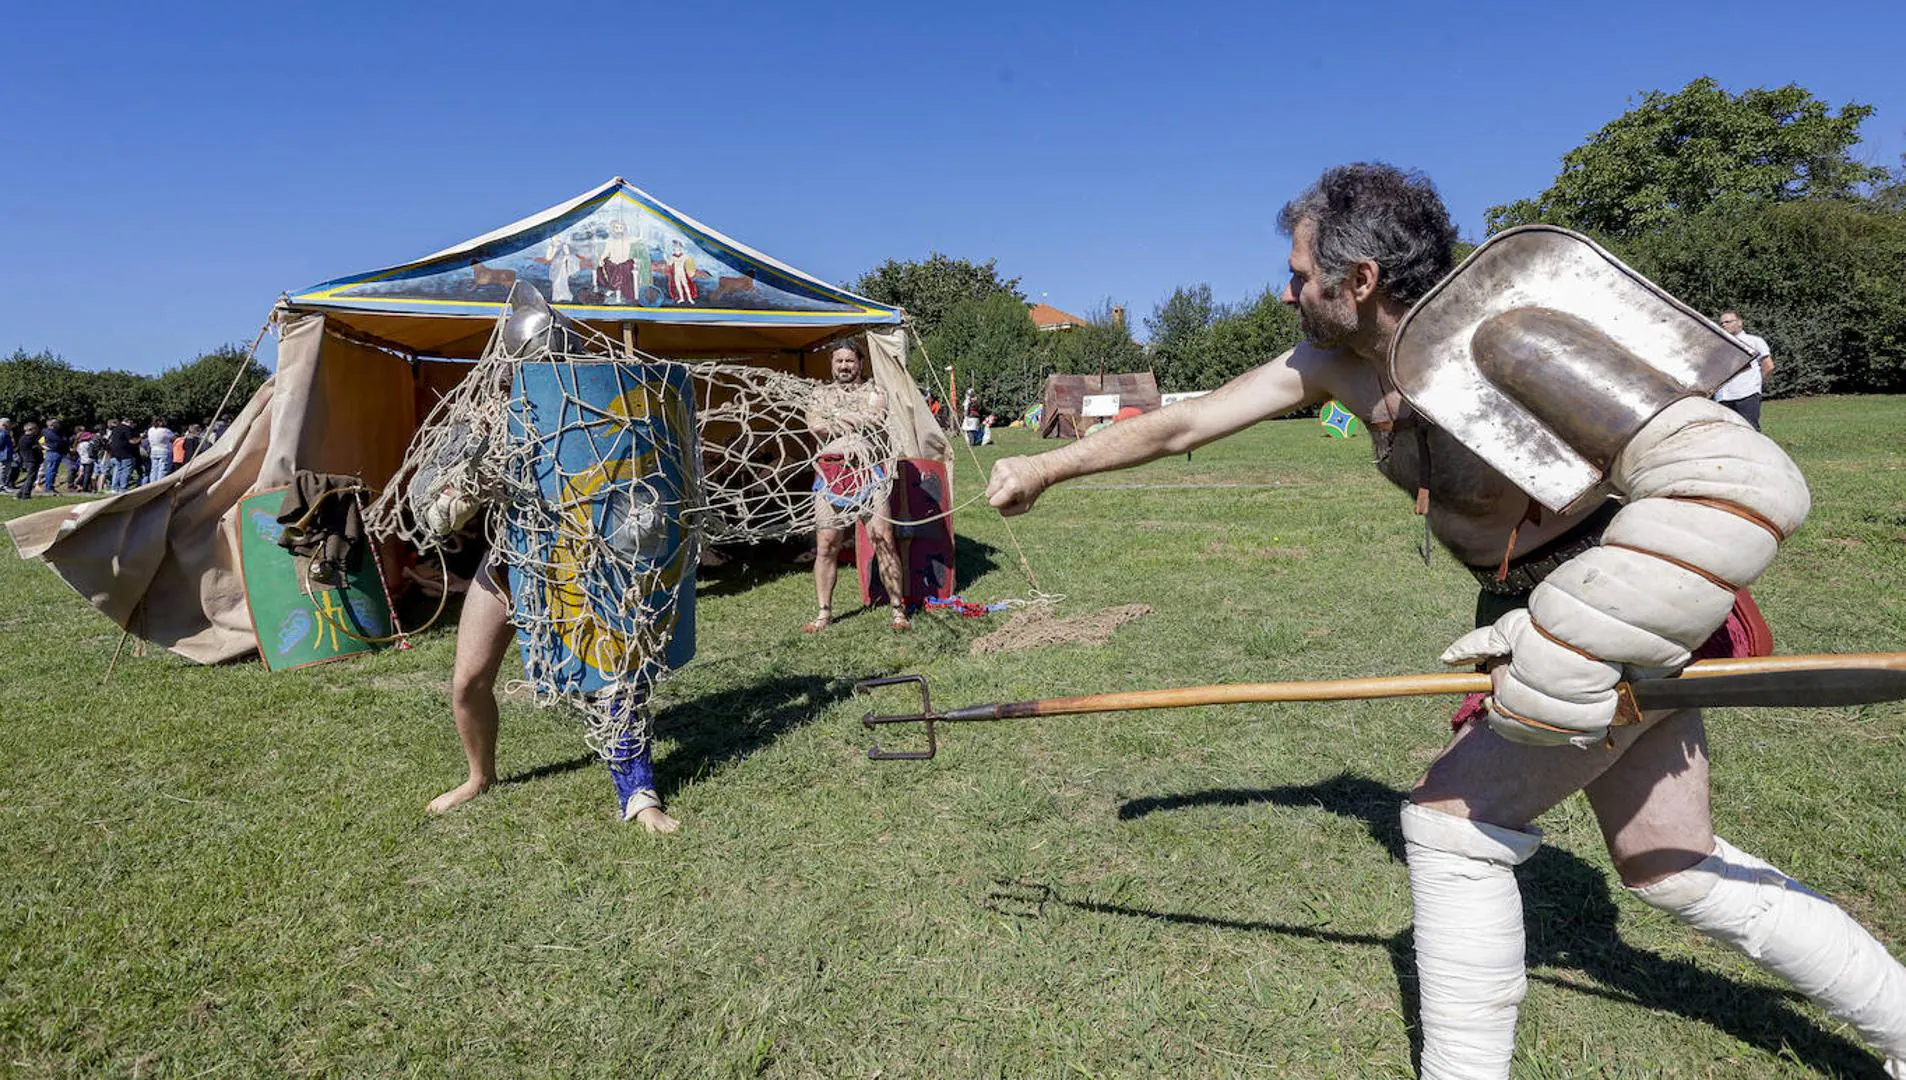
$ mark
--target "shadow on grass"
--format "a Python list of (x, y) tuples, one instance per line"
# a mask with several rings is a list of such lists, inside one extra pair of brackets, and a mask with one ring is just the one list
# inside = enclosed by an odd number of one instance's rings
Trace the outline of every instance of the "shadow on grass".
[(744, 757), (809, 721), (831, 705), (852, 695), (856, 680), (813, 676), (782, 676), (685, 701), (665, 709), (656, 716), (657, 731), (676, 739), (676, 746), (656, 764), (657, 784), (664, 799), (686, 782), (726, 762)]
[[(1579, 970), (1603, 985), (1586, 986), (1550, 975), (1532, 974), (1530, 979), (1611, 1001), (1670, 1012), (1709, 1025), (1773, 1055), (1785, 1055), (1825, 1075), (1879, 1076), (1877, 1060), (1859, 1044), (1825, 1031), (1792, 1007), (1799, 993), (1743, 985), (1690, 963), (1624, 945), (1617, 932), (1619, 915), (1605, 871), (1564, 850), (1544, 846), (1517, 874), (1523, 897), (1528, 965)], [(1343, 773), (1314, 784), (1260, 789), (1218, 789), (1185, 795), (1131, 800), (1120, 808), (1119, 818), (1129, 821), (1151, 813), (1200, 806), (1244, 806), (1262, 803), (1294, 807), (1313, 807), (1361, 821), (1373, 839), (1400, 863), (1405, 859), (1399, 812), (1407, 793), (1366, 777)], [(1403, 993), (1404, 1016), (1411, 1033), (1413, 1062), (1420, 1062), (1421, 1040), (1412, 933), (1408, 928), (1391, 937), (1339, 933), (1311, 927), (1152, 911), (1062, 898), (1043, 885), (1048, 894), (1038, 906), (1055, 903), (1081, 910), (1248, 931), (1277, 933), (1339, 943), (1380, 946), (1388, 952)]]
[[(664, 708), (654, 719), (656, 733), (675, 739), (675, 746), (654, 764), (659, 793), (665, 800), (687, 781), (704, 774), (723, 763), (747, 756), (816, 716), (828, 706), (852, 695), (856, 681), (816, 676), (778, 677)], [(498, 786), (531, 782), (588, 768), (601, 760), (591, 752), (568, 759), (544, 764), (500, 778)]]
[(530, 782), (584, 769), (600, 760), (596, 754), (587, 753), (576, 757), (562, 761), (548, 763), (521, 771), (501, 778), (497, 782), (498, 786)]
[(698, 595), (714, 597), (736, 595), (790, 575), (811, 573), (813, 554), (812, 540), (767, 541), (743, 545), (722, 545), (715, 550), (723, 561), (718, 565), (703, 564), (697, 571)]
[(955, 534), (955, 581), (957, 586), (972, 582), (998, 568), (999, 562), (995, 557), (1000, 549), (988, 543)]

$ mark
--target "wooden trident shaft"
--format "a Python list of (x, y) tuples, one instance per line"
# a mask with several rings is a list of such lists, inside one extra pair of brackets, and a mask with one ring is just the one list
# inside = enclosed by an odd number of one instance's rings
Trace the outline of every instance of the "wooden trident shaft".
[[(888, 751), (875, 744), (868, 752), (873, 760), (926, 760), (936, 755), (936, 723), (980, 722), (1054, 716), (1246, 703), (1311, 702), (1486, 693), (1492, 689), (1489, 674), (1464, 672), (1418, 674), (1350, 679), (1209, 685), (1052, 698), (972, 706), (941, 712), (933, 711), (925, 676), (915, 674), (878, 678), (857, 683), (857, 692), (904, 684), (917, 684), (922, 702), (919, 713), (865, 715), (861, 723), (870, 730), (888, 724), (923, 723), (928, 745), (924, 751)], [(1672, 677), (1625, 683), (1640, 709), (1667, 709), (1699, 707), (1806, 707), (1843, 706), (1906, 699), (1906, 653), (1822, 654), (1699, 661)]]

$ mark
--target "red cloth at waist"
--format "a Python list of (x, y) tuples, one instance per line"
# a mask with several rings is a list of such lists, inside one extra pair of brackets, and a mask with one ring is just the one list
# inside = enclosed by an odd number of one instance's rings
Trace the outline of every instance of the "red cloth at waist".
[[(1744, 588), (1737, 592), (1734, 605), (1725, 621), (1692, 655), (1693, 660), (1756, 657), (1772, 655), (1774, 643), (1770, 629), (1749, 592)], [(1463, 725), (1484, 715), (1484, 694), (1476, 693), (1465, 696), (1451, 719), (1452, 729), (1460, 729)]]
[(845, 456), (838, 454), (823, 454), (817, 458), (816, 467), (826, 491), (836, 496), (851, 497), (857, 495), (868, 479), (864, 470), (855, 469), (849, 465)]

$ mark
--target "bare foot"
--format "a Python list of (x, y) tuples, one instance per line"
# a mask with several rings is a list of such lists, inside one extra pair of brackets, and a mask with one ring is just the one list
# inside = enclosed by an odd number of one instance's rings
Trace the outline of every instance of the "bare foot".
[(668, 815), (659, 807), (647, 807), (637, 813), (635, 820), (652, 833), (673, 833), (679, 829), (679, 822)]
[(437, 797), (428, 804), (427, 812), (434, 814), (441, 814), (486, 792), (494, 784), (493, 780), (472, 778), (457, 787)]

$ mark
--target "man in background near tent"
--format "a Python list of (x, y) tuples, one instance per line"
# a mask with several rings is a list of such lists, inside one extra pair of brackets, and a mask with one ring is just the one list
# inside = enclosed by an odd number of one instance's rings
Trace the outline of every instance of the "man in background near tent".
[[(41, 485), (48, 494), (56, 494), (58, 476), (61, 465), (66, 462), (71, 446), (71, 441), (60, 418), (55, 417), (47, 420), (40, 437), (44, 460), (44, 469)], [(69, 471), (69, 488), (71, 483)]]
[(115, 493), (122, 493), (130, 488), (135, 462), (137, 436), (129, 420), (122, 418), (109, 423), (106, 437), (108, 453), (110, 457), (109, 489)]
[(175, 439), (173, 450), (173, 462), (175, 466), (182, 466), (195, 459), (202, 442), (202, 427), (197, 424), (190, 424), (186, 432)]
[(41, 433), (38, 425), (28, 420), (24, 425), (16, 439), (17, 452), (21, 470), (16, 497), (22, 500), (30, 498), (33, 489), (39, 479), (40, 467), (44, 459), (44, 453), (40, 439)]
[(147, 483), (162, 480), (171, 470), (175, 434), (160, 417), (154, 417), (146, 433), (145, 441), (150, 462), (150, 471)]
[(72, 485), (76, 491), (91, 492), (94, 488), (94, 478), (98, 444), (94, 433), (86, 430), (80, 430), (75, 440), (75, 455), (78, 466), (73, 478)]
[(11, 419), (0, 416), (0, 489), (10, 489), (13, 485), (13, 481), (17, 467), (17, 453)]
[(819, 610), (812, 621), (800, 627), (803, 634), (818, 634), (834, 622), (834, 584), (840, 574), (840, 550), (855, 522), (865, 522), (892, 612), (886, 624), (892, 630), (913, 630), (907, 615), (903, 552), (894, 540), (893, 525), (882, 502), (895, 464), (886, 462), (887, 476), (866, 476), (846, 464), (850, 460), (866, 460), (867, 453), (851, 453), (866, 443), (864, 432), (887, 423), (887, 395), (861, 376), (867, 366), (858, 340), (842, 341), (827, 352), (827, 368), (833, 379), (816, 387), (807, 412), (807, 427), (822, 444), (814, 459), (814, 594)]
[(1756, 359), (1716, 390), (1713, 398), (1745, 418), (1756, 430), (1760, 429), (1761, 407), (1766, 380), (1770, 378), (1774, 365), (1769, 346), (1763, 338), (1745, 331), (1742, 317), (1734, 310), (1722, 312), (1718, 321), (1721, 327), (1754, 353)]
[[(486, 556), (478, 569), (459, 618), (451, 694), (453, 716), (466, 758), (469, 774), (463, 783), (432, 800), (426, 809), (433, 814), (443, 813), (488, 791), (497, 782), (496, 749), (500, 710), (494, 687), (513, 638), (508, 589), (491, 557)], [(609, 763), (622, 820), (639, 822), (650, 832), (673, 833), (680, 824), (665, 812), (654, 781), (649, 741), (618, 747), (618, 760)]]
[[(1492, 670), (1496, 693), (1458, 712), (1463, 725), (1416, 785), (1402, 811), (1419, 977), (1423, 1076), (1437, 1078), (1508, 1077), (1518, 1006), (1526, 991), (1524, 920), (1513, 868), (1534, 856), (1542, 837), (1530, 822), (1577, 791), (1584, 791), (1623, 882), (1637, 898), (1744, 952), (1856, 1030), (1888, 1058), (1887, 1075), (1906, 1078), (1906, 969), (1835, 904), (1713, 834), (1704, 725), (1698, 709), (1634, 715), (1616, 687), (1628, 667), (1679, 670), (1700, 647), (1738, 656), (1772, 648), (1736, 588), (1757, 578), (1811, 505), (1803, 477), (1777, 445), (1707, 398), (1660, 391), (1671, 402), (1626, 424), (1575, 432), (1615, 447), (1603, 479), (1622, 499), (1537, 516), (1535, 499), (1483, 461), (1482, 451), (1514, 450), (1531, 437), (1435, 427), (1393, 384), (1392, 344), (1407, 316), (1425, 312), (1430, 335), (1460, 326), (1462, 343), (1438, 371), (1542, 346), (1537, 330), (1568, 345), (1542, 355), (1551, 375), (1520, 385), (1522, 416), (1597, 417), (1601, 382), (1567, 377), (1582, 362), (1623, 390), (1672, 385), (1587, 320), (1527, 305), (1482, 320), (1472, 308), (1502, 290), (1447, 287), (1456, 232), (1430, 181), (1383, 164), (1335, 167), (1280, 212), (1279, 226), (1291, 236), (1290, 280), (1281, 299), (1297, 309), (1307, 341), (1206, 396), (1124, 422), (1087, 441), (995, 465), (987, 494), (1004, 515), (1023, 513), (1053, 483), (1186, 452), (1258, 422), (1336, 398), (1377, 436), (1379, 470), (1417, 500), (1437, 538), (1478, 577), (1477, 627), (1443, 653), (1449, 664), (1508, 658)], [(1524, 286), (1540, 285), (1541, 263), (1520, 272)], [(1505, 331), (1500, 355), (1482, 329)]]

